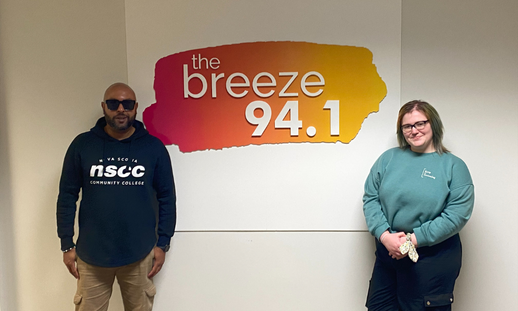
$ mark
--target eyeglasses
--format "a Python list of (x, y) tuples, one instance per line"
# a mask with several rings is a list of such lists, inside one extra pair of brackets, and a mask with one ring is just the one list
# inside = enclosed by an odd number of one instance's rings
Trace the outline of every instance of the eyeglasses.
[(116, 111), (118, 108), (120, 104), (122, 104), (125, 111), (126, 110), (133, 110), (136, 102), (135, 100), (127, 99), (120, 101), (116, 99), (108, 99), (104, 101), (106, 105), (109, 110)]
[(406, 124), (401, 126), (401, 129), (403, 133), (408, 133), (412, 131), (412, 128), (416, 128), (418, 130), (422, 130), (429, 121), (427, 120), (423, 121), (420, 121), (413, 124), (414, 125)]

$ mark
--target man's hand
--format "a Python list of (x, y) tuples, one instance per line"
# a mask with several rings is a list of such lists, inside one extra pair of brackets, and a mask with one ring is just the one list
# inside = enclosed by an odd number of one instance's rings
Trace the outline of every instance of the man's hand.
[(166, 253), (161, 249), (155, 246), (154, 249), (154, 262), (151, 270), (148, 275), (148, 278), (153, 278), (161, 269), (165, 261), (165, 257)]
[(398, 260), (403, 258), (407, 256), (407, 254), (403, 255), (400, 251), (399, 248), (406, 240), (406, 236), (404, 232), (399, 232), (395, 233), (390, 233), (385, 236), (382, 243), (389, 252), (389, 256), (390, 256), (394, 259)]
[(69, 251), (64, 253), (63, 254), (63, 261), (70, 273), (77, 279), (79, 279), (79, 273), (77, 269), (76, 260), (76, 251), (77, 250), (73, 249)]

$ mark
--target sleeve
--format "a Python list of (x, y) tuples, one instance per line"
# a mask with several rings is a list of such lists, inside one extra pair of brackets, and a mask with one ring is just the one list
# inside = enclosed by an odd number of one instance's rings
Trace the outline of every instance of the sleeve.
[(383, 169), (382, 160), (381, 156), (375, 163), (371, 169), (364, 186), (363, 205), (363, 210), (367, 226), (370, 233), (378, 239), (380, 238), (381, 234), (391, 227), (390, 226), (382, 210), (379, 198), (379, 189), (381, 181)]
[(165, 246), (170, 244), (171, 237), (174, 235), (176, 222), (176, 195), (171, 162), (169, 154), (164, 145), (160, 142), (161, 148), (160, 155), (155, 169), (154, 176), (153, 186), (156, 192), (159, 207), (158, 214), (158, 239), (157, 246)]
[(61, 250), (65, 250), (75, 246), (73, 241), (74, 233), (74, 227), (76, 211), (76, 203), (78, 199), (83, 180), (80, 157), (77, 151), (77, 137), (69, 147), (65, 156), (59, 186), (59, 192), (57, 202), (57, 209), (56, 213), (57, 221), (57, 228), (58, 236), (61, 240)]
[(443, 210), (439, 216), (434, 219), (424, 223), (419, 228), (414, 228), (414, 232), (417, 240), (418, 246), (429, 246), (437, 244), (458, 233), (465, 225), (471, 216), (474, 204), (474, 186), (468, 169), (464, 162), (459, 159), (459, 162), (455, 163), (452, 168), (452, 176), (450, 184), (450, 192), (446, 199)]

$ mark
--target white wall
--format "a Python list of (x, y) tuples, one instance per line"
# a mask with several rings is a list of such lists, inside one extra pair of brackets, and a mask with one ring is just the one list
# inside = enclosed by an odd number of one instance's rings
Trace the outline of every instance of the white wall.
[[(141, 72), (152, 76), (152, 68), (127, 67), (126, 59), (155, 59), (164, 55), (138, 55), (126, 50), (125, 33), (130, 38), (134, 31), (130, 24), (135, 13), (125, 14), (125, 3), (134, 5), (136, 1), (1, 0), (0, 5), (0, 263), (0, 308), (5, 311), (70, 310), (75, 283), (62, 264), (55, 224), (55, 203), (58, 181), (64, 152), (75, 135), (90, 128), (101, 113), (99, 104), (105, 87), (113, 81), (125, 81)], [(476, 204), (473, 217), (463, 232), (464, 264), (456, 291), (455, 310), (507, 309), (517, 304), (518, 270), (514, 227), (517, 222), (518, 185), (516, 180), (518, 155), (517, 98), (518, 71), (517, 58), (518, 7), (515, 0), (485, 1), (441, 1), (407, 1), (402, 4), (402, 37), (401, 102), (416, 98), (428, 100), (438, 108), (446, 127), (446, 144), (469, 165), (476, 187)], [(177, 233), (163, 272), (157, 276), (158, 292), (155, 310), (362, 310), (373, 257), (371, 239), (366, 232), (184, 232)], [(146, 83), (136, 89), (141, 98), (152, 98), (152, 81), (146, 78)], [(182, 28), (176, 32), (179, 38), (188, 39), (192, 29)], [(122, 310), (119, 297), (109, 310)], [(206, 37), (206, 46), (215, 45), (210, 37)], [(324, 7), (335, 1), (319, 3)]]
[[(11, 175), (9, 153), (7, 147), (8, 146), (6, 105), (4, 96), (5, 92), (4, 77), (0, 77), (0, 309), (9, 310), (14, 310), (15, 302), (13, 290), (16, 286), (16, 281), (12, 267), (14, 262), (13, 245), (12, 211), (11, 184), (10, 185)], [(0, 62), (0, 67), (3, 67), (3, 62)]]
[(441, 115), (445, 128), (445, 145), (466, 162), (471, 172), (475, 186), (475, 208), (472, 218), (461, 234), (463, 245), (463, 267), (455, 292), (456, 299), (455, 310), (507, 310), (518, 304), (518, 271), (516, 241), (516, 225), (518, 221), (518, 166), (518, 67), (518, 2), (514, 0), (488, 2), (483, 0), (471, 1), (405, 1), (403, 7), (402, 48), (402, 102), (418, 98), (426, 100), (433, 104)]
[(177, 146), (168, 146), (173, 162), (177, 184), (179, 213), (178, 230), (365, 230), (361, 204), (362, 182), (375, 159), (395, 141), (393, 133), (393, 116), (399, 108), (400, 76), (400, 1), (375, 0), (369, 2), (350, 0), (319, 2), (304, 0), (293, 3), (274, 0), (209, 2), (202, 0), (194, 0), (189, 2), (161, 0), (148, 3), (136, 0), (126, 1), (127, 17), (128, 71), (130, 84), (141, 90), (139, 104), (141, 111), (156, 101), (153, 89), (155, 63), (162, 57), (192, 49), (246, 42), (271, 41), (304, 41), (313, 43), (356, 46), (368, 48), (374, 55), (373, 61), (380, 76), (387, 85), (388, 92), (379, 112), (369, 115), (357, 136), (348, 144), (317, 143), (250, 146), (182, 153)]
[(55, 207), (57, 194), (57, 186), (64, 154), (71, 141), (77, 134), (90, 128), (101, 114), (100, 102), (105, 88), (113, 81), (127, 81), (124, 0), (99, 0), (79, 1), (57, 0), (38, 1), (20, 0), (1, 0), (0, 5), (0, 99), (2, 104), (0, 109), (1, 199), (0, 229), (1, 233), (1, 307), (3, 311), (71, 310), (75, 284), (74, 278), (70, 276), (62, 262), (59, 241), (56, 235)]
[(380, 153), (395, 143), (393, 119), (400, 105), (400, 1), (310, 1), (285, 2), (273, 0), (257, 1), (155, 1), (151, 3), (131, 0), (126, 2), (127, 18), (128, 69), (130, 84), (141, 90), (139, 108), (145, 108), (156, 101), (152, 87), (155, 64), (161, 57), (191, 49), (245, 42), (266, 41), (306, 41), (315, 43), (360, 46), (372, 51), (375, 65), (388, 90), (379, 112), (372, 114), (366, 119), (358, 136), (349, 144), (293, 144), (238, 147), (188, 153), (181, 153), (176, 146), (167, 146), (173, 162), (178, 198), (178, 229), (166, 267), (157, 277), (158, 290), (156, 310), (324, 310), (343, 310), (345, 305), (357, 311), (363, 307), (373, 261), (372, 238), (366, 233), (361, 204), (363, 184), (368, 171)]
[[(13, 290), (16, 286), (16, 281), (12, 267), (14, 262), (13, 245), (12, 207), (11, 188), (10, 180), (11, 176), (9, 152), (7, 147), (8, 145), (6, 105), (4, 94), (5, 94), (4, 77), (0, 77), (0, 309), (9, 310), (14, 310), (15, 302)], [(0, 62), (0, 67), (3, 67), (3, 62)]]

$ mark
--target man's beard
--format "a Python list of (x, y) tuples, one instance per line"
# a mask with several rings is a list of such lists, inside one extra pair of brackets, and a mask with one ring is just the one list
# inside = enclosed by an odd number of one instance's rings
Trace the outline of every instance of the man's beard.
[[(134, 122), (135, 118), (135, 116), (131, 117), (121, 113), (112, 118), (111, 118), (105, 114), (105, 119), (108, 125), (113, 129), (117, 131), (122, 131), (126, 130), (132, 126)], [(119, 116), (122, 115), (126, 117), (126, 122), (123, 124), (118, 124), (115, 120), (117, 116)]]

